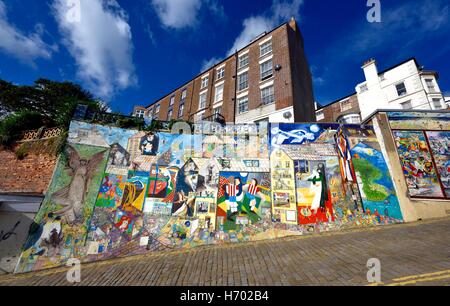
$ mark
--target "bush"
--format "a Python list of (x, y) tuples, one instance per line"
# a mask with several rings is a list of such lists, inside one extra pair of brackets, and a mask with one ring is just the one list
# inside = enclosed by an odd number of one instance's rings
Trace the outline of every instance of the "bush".
[(38, 129), (43, 126), (48, 125), (46, 121), (44, 116), (36, 112), (30, 111), (22, 111), (15, 113), (8, 116), (2, 121), (0, 123), (0, 145), (7, 146), (11, 145), (21, 134), (23, 131), (30, 130)]

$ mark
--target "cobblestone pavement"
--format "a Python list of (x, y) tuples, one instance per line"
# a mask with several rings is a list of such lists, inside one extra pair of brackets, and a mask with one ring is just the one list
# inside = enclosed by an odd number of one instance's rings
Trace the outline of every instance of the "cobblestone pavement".
[[(368, 270), (366, 266), (369, 258), (378, 258), (381, 262), (381, 280), (383, 285), (450, 285), (450, 218), (438, 220), (325, 234), (235, 245), (205, 247), (182, 252), (146, 255), (82, 265), (80, 285), (214, 285), (368, 285), (366, 275)], [(40, 272), (11, 276), (0, 276), (0, 285), (70, 285), (66, 280), (66, 268), (60, 268)]]

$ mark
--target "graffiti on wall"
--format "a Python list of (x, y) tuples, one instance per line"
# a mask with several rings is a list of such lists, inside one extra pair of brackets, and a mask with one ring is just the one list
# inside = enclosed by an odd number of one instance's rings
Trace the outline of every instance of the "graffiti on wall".
[(450, 130), (450, 118), (449, 113), (443, 112), (435, 113), (437, 112), (388, 112), (387, 114), (391, 128), (395, 130)]
[(434, 167), (432, 158), (425, 134), (421, 131), (393, 131), (398, 153), (399, 155), (409, 192), (412, 197), (420, 197), (441, 198), (444, 196), (439, 182), (438, 176)]
[(61, 157), (46, 198), (35, 221), (38, 226), (31, 231), (16, 271), (21, 272), (43, 269), (62, 264), (69, 258), (74, 257), (87, 261), (151, 252), (194, 247), (200, 245), (250, 241), (338, 229), (345, 227), (384, 224), (403, 221), (392, 182), (378, 144), (370, 128), (341, 128), (336, 124), (273, 124), (269, 128), (255, 125), (238, 125), (227, 127), (219, 133), (212, 131), (201, 134), (173, 134), (165, 132), (146, 132), (108, 127), (73, 121), (70, 129), (67, 150)]
[(283, 223), (330, 228), (367, 224), (381, 224), (401, 221), (402, 217), (393, 184), (387, 170), (387, 166), (381, 153), (372, 129), (368, 128), (362, 131), (360, 127), (342, 128), (335, 124), (279, 124), (271, 126), (271, 166), (274, 218)]
[(102, 180), (104, 170), (107, 162), (108, 150), (104, 148), (75, 144), (70, 144), (60, 158), (52, 181), (42, 205), (36, 217), (34, 225), (30, 230), (29, 237), (23, 248), (22, 254), (17, 269), (24, 271), (32, 269), (44, 269), (60, 265), (70, 258), (78, 256), (79, 250), (84, 247), (89, 224), (97, 197), (99, 184)]

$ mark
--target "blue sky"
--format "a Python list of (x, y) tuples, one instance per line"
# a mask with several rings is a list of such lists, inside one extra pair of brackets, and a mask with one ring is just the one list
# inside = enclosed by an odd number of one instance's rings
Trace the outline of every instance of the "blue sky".
[(381, 23), (370, 23), (365, 19), (368, 9), (366, 0), (335, 1), (331, 0), (85, 0), (0, 0), (0, 78), (19, 84), (30, 84), (39, 77), (77, 82), (108, 103), (113, 111), (130, 113), (134, 104), (148, 105), (198, 74), (204, 66), (223, 58), (235, 49), (244, 45), (255, 36), (280, 24), (293, 16), (298, 19), (305, 41), (305, 48), (314, 78), (314, 88), (316, 101), (325, 104), (352, 93), (356, 84), (363, 80), (362, 63), (369, 58), (376, 58), (380, 70), (414, 56), (426, 68), (440, 72), (440, 84), (443, 91), (450, 93), (450, 3), (446, 0), (381, 0)]

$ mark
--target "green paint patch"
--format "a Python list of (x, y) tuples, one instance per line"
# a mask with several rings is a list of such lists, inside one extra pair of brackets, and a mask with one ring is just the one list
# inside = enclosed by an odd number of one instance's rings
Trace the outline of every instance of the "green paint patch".
[(370, 163), (368, 160), (360, 158), (356, 158), (352, 160), (356, 171), (360, 173), (361, 178), (363, 182), (363, 189), (364, 193), (369, 201), (382, 201), (386, 199), (389, 195), (385, 187), (376, 183), (376, 180), (382, 178), (383, 174), (380, 170)]

